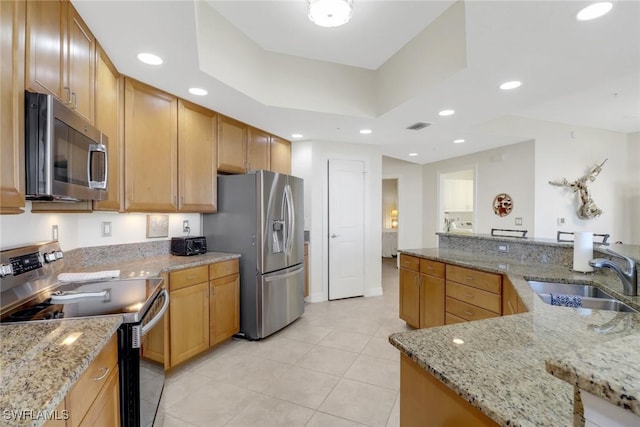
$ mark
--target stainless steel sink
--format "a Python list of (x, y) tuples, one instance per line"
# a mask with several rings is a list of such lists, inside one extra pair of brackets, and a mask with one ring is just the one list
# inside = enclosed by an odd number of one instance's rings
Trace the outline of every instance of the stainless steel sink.
[(534, 281), (528, 281), (529, 285), (540, 298), (543, 302), (552, 305), (552, 295), (572, 295), (581, 297), (581, 307), (584, 308), (622, 312), (630, 312), (637, 313), (639, 311), (617, 299), (595, 286), (589, 285)]

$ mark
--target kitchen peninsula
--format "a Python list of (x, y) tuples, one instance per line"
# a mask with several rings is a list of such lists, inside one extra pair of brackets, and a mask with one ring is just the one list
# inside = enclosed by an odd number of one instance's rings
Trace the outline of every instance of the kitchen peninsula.
[[(635, 367), (635, 360), (628, 355), (637, 354), (640, 344), (636, 338), (640, 330), (640, 314), (552, 306), (543, 302), (528, 285), (527, 280), (535, 280), (593, 284), (606, 290), (635, 309), (640, 309), (640, 297), (627, 297), (622, 294), (622, 286), (617, 276), (601, 271), (586, 275), (570, 271), (571, 246), (546, 240), (502, 239), (479, 235), (460, 237), (444, 233), (440, 237), (440, 248), (399, 250), (404, 254), (428, 260), (500, 274), (508, 278), (526, 308), (526, 313), (392, 334), (389, 341), (401, 351), (401, 422), (403, 426), (417, 425), (427, 419), (435, 425), (446, 421), (457, 423), (475, 422), (479, 425), (537, 426), (544, 425), (563, 426), (584, 425), (582, 406), (573, 384), (583, 388), (590, 373), (584, 366), (576, 368), (572, 383), (568, 383), (570, 375), (557, 373), (563, 362), (575, 367), (580, 354), (597, 346), (600, 352), (586, 354), (592, 368), (607, 366), (606, 376), (591, 376), (600, 383), (586, 390), (601, 398), (624, 407), (624, 401), (640, 399), (640, 388), (613, 384)], [(430, 389), (414, 382), (421, 374), (429, 381)], [(496, 246), (506, 244), (512, 247), (508, 254), (499, 253)], [(617, 358), (616, 343), (624, 343), (626, 350)], [(620, 249), (633, 256), (638, 248), (625, 246)], [(640, 416), (637, 405), (626, 405), (628, 411)], [(594, 256), (608, 256), (603, 247), (595, 251)], [(448, 395), (445, 401), (433, 397)], [(550, 374), (547, 370), (554, 371), (561, 379)], [(461, 418), (470, 413), (471, 418)]]

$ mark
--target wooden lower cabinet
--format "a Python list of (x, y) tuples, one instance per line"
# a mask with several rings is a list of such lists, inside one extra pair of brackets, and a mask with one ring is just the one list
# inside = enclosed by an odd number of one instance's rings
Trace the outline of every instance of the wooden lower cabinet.
[(412, 257), (401, 253), (400, 264), (399, 294), (400, 318), (406, 321), (407, 325), (417, 328), (422, 328), (445, 325), (445, 295), (444, 264), (440, 262)]
[(503, 315), (509, 315), (523, 313), (528, 311), (526, 307), (520, 298), (512, 283), (506, 275), (503, 279), (503, 294), (502, 309)]
[(477, 427), (489, 426), (494, 427), (499, 425), (450, 389), (408, 357), (402, 353), (400, 369), (400, 427), (441, 427), (454, 426)]
[(116, 367), (109, 375), (106, 383), (100, 393), (80, 424), (81, 427), (115, 427), (120, 425), (119, 380), (119, 371)]
[(401, 268), (399, 274), (399, 293), (400, 297), (399, 301), (400, 313), (400, 318), (412, 327), (419, 328), (420, 320), (420, 304), (421, 300), (420, 295), (420, 287), (419, 282), (420, 274), (416, 271)]
[(210, 282), (211, 304), (210, 302), (210, 333), (209, 344), (211, 348), (231, 337), (239, 331), (239, 274), (228, 276), (215, 279)]
[(169, 310), (170, 322), (170, 353), (171, 367), (175, 366), (204, 351), (209, 348), (209, 282), (203, 282), (170, 292), (170, 305)]

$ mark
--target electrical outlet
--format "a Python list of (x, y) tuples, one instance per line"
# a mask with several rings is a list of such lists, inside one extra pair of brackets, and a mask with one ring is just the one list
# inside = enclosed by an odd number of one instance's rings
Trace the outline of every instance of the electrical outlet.
[(111, 237), (112, 235), (112, 222), (108, 221), (110, 222), (102, 222), (101, 225), (102, 237)]
[(183, 232), (188, 233), (190, 232), (189, 220), (183, 220)]
[(505, 244), (506, 245), (498, 245), (498, 251), (501, 252), (509, 252), (509, 245)]
[(52, 225), (52, 240), (56, 241), (59, 239), (58, 226), (59, 225)]
[(523, 217), (516, 217), (515, 220), (515, 225), (518, 226), (522, 226), (523, 223), (522, 218)]
[(565, 225), (565, 218), (563, 217), (558, 217), (557, 220), (557, 225), (561, 226)]

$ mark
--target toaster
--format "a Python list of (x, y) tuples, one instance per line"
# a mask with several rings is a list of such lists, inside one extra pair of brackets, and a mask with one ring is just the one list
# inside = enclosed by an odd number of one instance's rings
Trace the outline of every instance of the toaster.
[(200, 254), (207, 252), (207, 248), (206, 239), (203, 235), (198, 237), (175, 237), (171, 239), (170, 251), (172, 255), (184, 256), (188, 256)]

